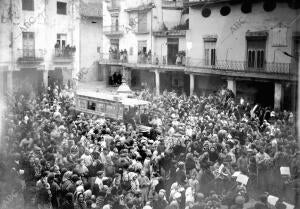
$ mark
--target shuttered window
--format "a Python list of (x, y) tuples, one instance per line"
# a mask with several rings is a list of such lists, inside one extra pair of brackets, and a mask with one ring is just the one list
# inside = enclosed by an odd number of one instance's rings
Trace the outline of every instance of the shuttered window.
[(205, 65), (215, 65), (216, 61), (216, 41), (204, 41), (204, 61)]
[(265, 56), (265, 54), (266, 40), (247, 40), (247, 44), (248, 58), (248, 68), (259, 69), (260, 69), (264, 68)]
[(68, 14), (67, 13), (67, 3), (63, 2), (57, 2), (57, 14), (64, 15)]

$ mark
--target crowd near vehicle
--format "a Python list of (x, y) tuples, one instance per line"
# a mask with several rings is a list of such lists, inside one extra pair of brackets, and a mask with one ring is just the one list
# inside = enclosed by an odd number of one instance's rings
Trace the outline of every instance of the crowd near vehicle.
[[(83, 92), (77, 92), (75, 96), (75, 110), (81, 112), (88, 114), (96, 115), (115, 120), (124, 120), (126, 117), (128, 120), (128, 113), (131, 118), (135, 117), (139, 117), (143, 109), (147, 107), (150, 103), (146, 101), (134, 98), (123, 97), (118, 95), (111, 95), (98, 93), (98, 92), (85, 91)], [(137, 123), (141, 120), (135, 120), (140, 128), (141, 127), (142, 131), (150, 131), (150, 127), (147, 127)]]

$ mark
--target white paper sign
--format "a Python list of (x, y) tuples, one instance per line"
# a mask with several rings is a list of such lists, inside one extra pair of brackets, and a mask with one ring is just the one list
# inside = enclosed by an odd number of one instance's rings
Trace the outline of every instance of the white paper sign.
[(286, 209), (294, 209), (296, 207), (293, 205), (289, 204), (285, 202), (282, 203), (286, 205)]
[(270, 195), (269, 195), (267, 199), (268, 200), (268, 204), (269, 203), (274, 206), (275, 206), (277, 202), (279, 199), (280, 198)]
[(237, 171), (233, 173), (232, 177), (236, 177), (240, 175), (241, 173), (241, 171)]
[(190, 51), (192, 48), (192, 42), (188, 42), (186, 43), (187, 49), (188, 50)]
[(239, 182), (244, 185), (248, 185), (247, 184), (249, 177), (245, 175), (241, 174), (239, 176), (238, 174), (236, 181)]
[(221, 173), (224, 167), (224, 165), (222, 163), (218, 170), (218, 173)]
[(291, 175), (290, 170), (290, 168), (288, 167), (280, 167), (280, 171), (281, 175), (286, 175), (290, 176)]

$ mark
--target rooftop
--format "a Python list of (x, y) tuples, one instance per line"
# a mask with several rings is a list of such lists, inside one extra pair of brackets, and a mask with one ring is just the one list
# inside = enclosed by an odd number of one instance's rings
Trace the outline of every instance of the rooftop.
[(124, 11), (128, 12), (131, 12), (144, 11), (150, 10), (155, 7), (153, 3), (148, 3), (150, 4), (145, 4), (137, 6), (137, 7), (128, 8)]
[(190, 0), (185, 4), (188, 4), (188, 6), (201, 6), (211, 4), (226, 3), (228, 2), (233, 3), (240, 3), (243, 1), (241, 0)]

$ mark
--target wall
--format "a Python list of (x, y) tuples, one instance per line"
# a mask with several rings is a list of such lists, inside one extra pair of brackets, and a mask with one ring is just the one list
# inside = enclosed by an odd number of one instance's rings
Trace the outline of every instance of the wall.
[(80, 29), (81, 27), (81, 41), (80, 45), (81, 51), (84, 53), (81, 53), (80, 62), (80, 69), (88, 72), (85, 77), (85, 80), (94, 81), (98, 80), (98, 65), (97, 60), (99, 59), (99, 55), (100, 55), (97, 51), (97, 47), (100, 47), (100, 54), (103, 49), (102, 48), (102, 18), (86, 18), (83, 20), (81, 20)]
[[(251, 14), (243, 14), (240, 9), (240, 5), (231, 6), (231, 12), (228, 16), (224, 17), (219, 13), (220, 6), (211, 7), (212, 11), (210, 17), (206, 18), (202, 17), (200, 9), (190, 8), (190, 30), (187, 36), (187, 42), (193, 42), (188, 56), (198, 59), (204, 59), (203, 52), (204, 54), (203, 45), (203, 35), (215, 35), (218, 37), (217, 44), (217, 59), (223, 59), (244, 61), (246, 57), (246, 41), (245, 37), (246, 31), (258, 31), (265, 30), (269, 31), (269, 36), (267, 40), (266, 53), (266, 60), (273, 63), (274, 53), (276, 62), (290, 63), (291, 58), (280, 53), (277, 49), (291, 53), (292, 38), (292, 34), (299, 26), (299, 19), (295, 20), (299, 11), (290, 9), (286, 3), (277, 3), (277, 8), (271, 12), (266, 12), (263, 10), (262, 3), (253, 4)], [(284, 26), (288, 26), (287, 47), (272, 47), (272, 34), (270, 30), (278, 25), (280, 22)], [(235, 30), (231, 27), (240, 20), (244, 22)]]
[(181, 10), (177, 10), (163, 9), (163, 20), (165, 24), (168, 29), (169, 30), (170, 30), (175, 26), (179, 25), (181, 22)]

